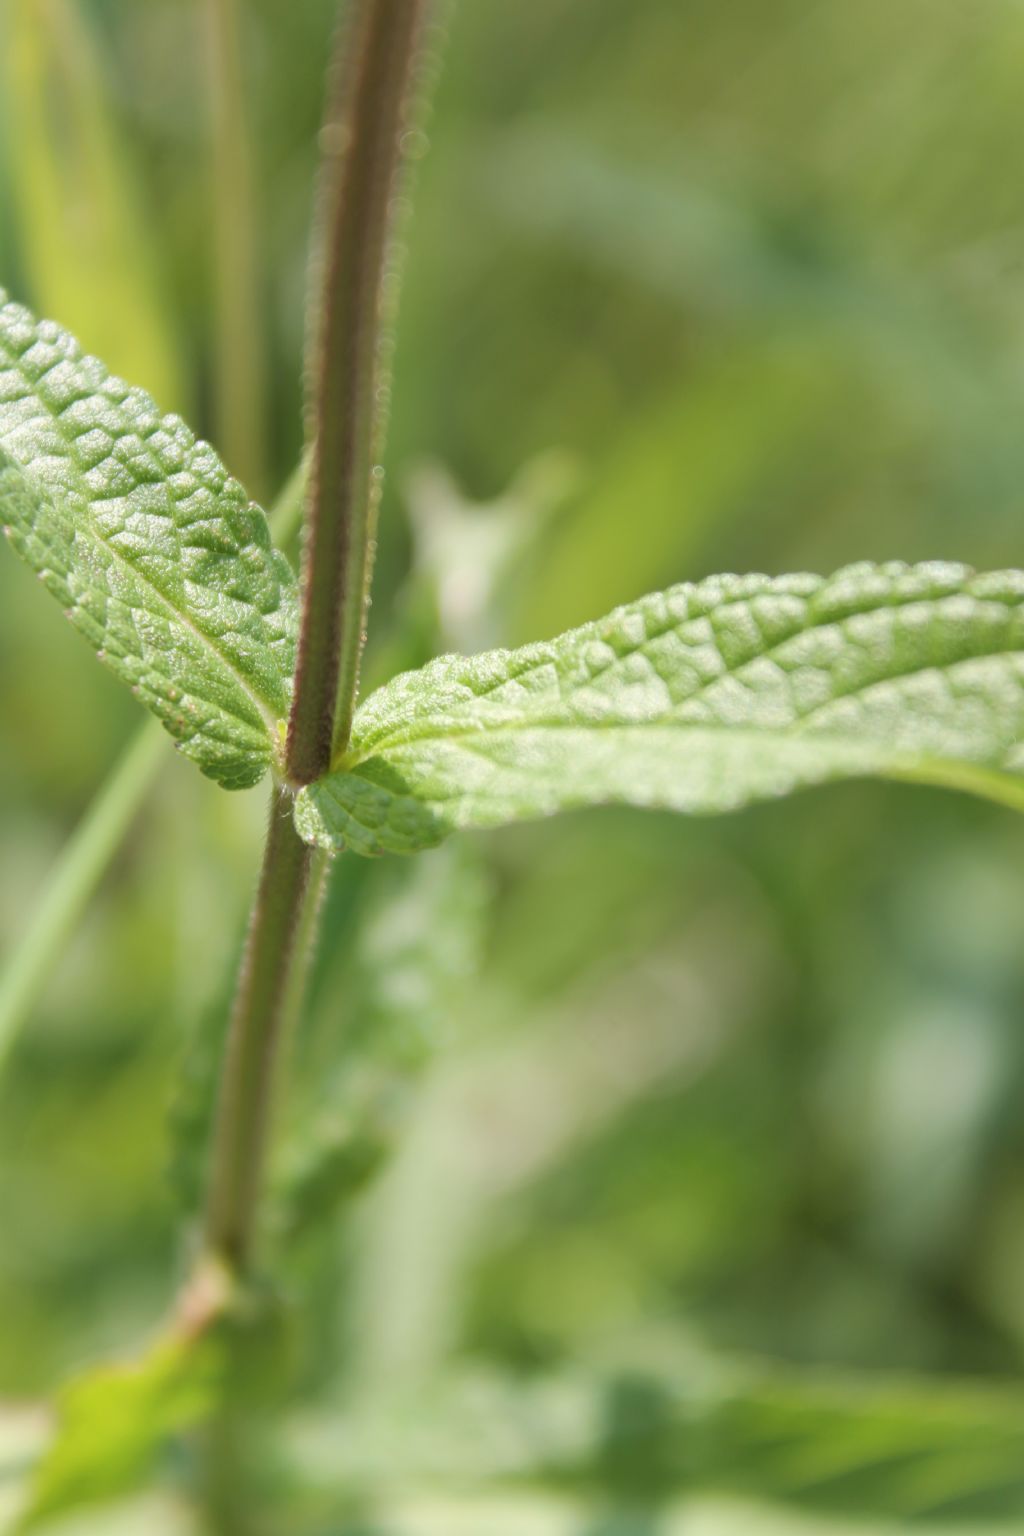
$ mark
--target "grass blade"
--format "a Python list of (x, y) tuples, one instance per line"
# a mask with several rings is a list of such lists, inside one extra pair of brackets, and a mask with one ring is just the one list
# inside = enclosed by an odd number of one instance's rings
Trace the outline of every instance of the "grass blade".
[(85, 906), (122, 841), (152, 783), (164, 751), (164, 733), (156, 722), (144, 723), (62, 852), (26, 933), (14, 946), (12, 956), (0, 979), (0, 1073), (18, 1033), (35, 1004), (57, 960), (76, 927)]

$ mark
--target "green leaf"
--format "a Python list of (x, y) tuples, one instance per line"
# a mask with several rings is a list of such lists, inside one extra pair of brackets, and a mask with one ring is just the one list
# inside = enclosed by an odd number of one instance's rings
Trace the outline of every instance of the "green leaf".
[(335, 772), (299, 794), (296, 813), (300, 833), (312, 843), (364, 853), (412, 852), (436, 843), (455, 828), (495, 826), (588, 805), (619, 803), (699, 814), (723, 812), (824, 781), (868, 775), (952, 786), (1024, 808), (1024, 574), (1012, 571), (978, 576), (963, 566), (935, 563), (911, 567), (854, 565), (833, 576), (723, 576), (653, 594), (548, 643), (471, 658), (445, 657), (382, 688), (358, 711), (350, 751)]
[(830, 1510), (879, 1515), (914, 1522), (970, 1518), (980, 1525), (1024, 1515), (1024, 1421), (1020, 1393), (936, 1380), (930, 1388), (921, 1382), (878, 1386), (782, 1377), (738, 1390), (692, 1428), (699, 1477), (705, 1484), (764, 1500)]
[(356, 1414), (298, 1421), (286, 1433), (285, 1448), (302, 1480), (359, 1490), (368, 1501), (393, 1492), (395, 1463), (400, 1461), (406, 1488), (508, 1497), (525, 1488), (561, 1495), (608, 1514), (646, 1511), (652, 1530), (690, 1501), (714, 1494), (777, 1510), (814, 1512), (823, 1531), (830, 1515), (898, 1523), (901, 1530), (1018, 1530), (1024, 1510), (1024, 1399), (1019, 1391), (945, 1378), (843, 1377), (821, 1371), (759, 1370), (694, 1358), (684, 1365), (665, 1340), (668, 1361), (632, 1371), (578, 1371), (516, 1380), (494, 1376), (449, 1377), (407, 1398), (363, 1399)]
[(71, 1382), (59, 1396), (57, 1433), (34, 1471), (27, 1504), (16, 1530), (33, 1531), (58, 1515), (84, 1505), (113, 1500), (146, 1480), (168, 1440), (203, 1421), (215, 1400), (222, 1369), (220, 1347), (215, 1337), (178, 1334), (159, 1338), (145, 1356), (128, 1364), (96, 1369)]
[(246, 496), (208, 445), (197, 441), (179, 417), (162, 417), (149, 396), (114, 377), (54, 323), (36, 320), (0, 290), (0, 515), (11, 542), (111, 669), (128, 684), (205, 774), (232, 789), (255, 784), (275, 757), (289, 701), (297, 624), (296, 582), (285, 559), (273, 548), (264, 514)]

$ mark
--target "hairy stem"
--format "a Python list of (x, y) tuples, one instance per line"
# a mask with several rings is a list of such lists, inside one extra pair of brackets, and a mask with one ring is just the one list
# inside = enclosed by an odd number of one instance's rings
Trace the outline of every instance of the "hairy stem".
[(306, 903), (309, 898), (313, 850), (297, 836), (292, 817), (292, 794), (286, 789), (274, 789), (264, 858), (229, 1030), (214, 1134), (205, 1226), (206, 1247), (237, 1271), (244, 1271), (251, 1254), (271, 1119), (274, 1078), (285, 1017), (296, 985), (295, 976), (304, 959), (301, 943)]
[(273, 1085), (282, 1035), (301, 998), (302, 968), (314, 944), (316, 911), (325, 873), (293, 828), (293, 788), (328, 771), (335, 746), (347, 743), (356, 691), (372, 560), (378, 475), (375, 465), (382, 439), (388, 278), (400, 172), (406, 160), (430, 0), (354, 0), (337, 63), (338, 104), (325, 131), (321, 196), (322, 280), (315, 298), (308, 426), (310, 444), (299, 657), (287, 747), (287, 784), (275, 789), (264, 860), (227, 1042), (214, 1135), (205, 1227), (206, 1248), (240, 1273), (251, 1257), (271, 1117)]
[(401, 170), (409, 152), (417, 83), (429, 0), (356, 0), (341, 46), (336, 73), (336, 99), (323, 134), (324, 160), (319, 211), (317, 277), (313, 289), (307, 432), (312, 448), (304, 560), (304, 596), (296, 690), (288, 734), (287, 773), (294, 784), (310, 783), (329, 769), (333, 755), (347, 745), (357, 688), (373, 555), (386, 395), (385, 330), (393, 234)]

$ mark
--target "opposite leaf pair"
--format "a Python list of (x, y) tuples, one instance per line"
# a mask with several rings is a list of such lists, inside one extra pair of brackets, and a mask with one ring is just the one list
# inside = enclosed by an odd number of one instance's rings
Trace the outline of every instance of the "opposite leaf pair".
[[(307, 842), (365, 854), (416, 852), (460, 827), (490, 827), (584, 805), (622, 803), (696, 813), (720, 812), (826, 780), (867, 775), (950, 785), (1024, 808), (1024, 573), (975, 575), (961, 565), (853, 566), (833, 577), (721, 577), (652, 595), (551, 642), (466, 659), (448, 656), (394, 680), (361, 706), (348, 751), (332, 773), (296, 795), (296, 825)], [(37, 321), (0, 291), (0, 514), (11, 541), (108, 665), (135, 691), (202, 771), (227, 788), (248, 788), (279, 763), (295, 663), (298, 597), (294, 574), (272, 543), (264, 514), (177, 417), (162, 417), (147, 395), (113, 378), (55, 324)]]

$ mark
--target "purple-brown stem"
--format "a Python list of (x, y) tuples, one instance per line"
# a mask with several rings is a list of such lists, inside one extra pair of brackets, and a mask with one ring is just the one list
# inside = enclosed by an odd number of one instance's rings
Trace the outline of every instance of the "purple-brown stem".
[(374, 547), (384, 416), (387, 285), (401, 177), (412, 135), (429, 0), (358, 0), (349, 21), (336, 80), (336, 104), (324, 129), (319, 238), (319, 276), (314, 280), (308, 389), (308, 433), (312, 450), (303, 565), (303, 604), (296, 685), (286, 747), (286, 775), (293, 785), (307, 784), (324, 774), (347, 744), (357, 688)]

